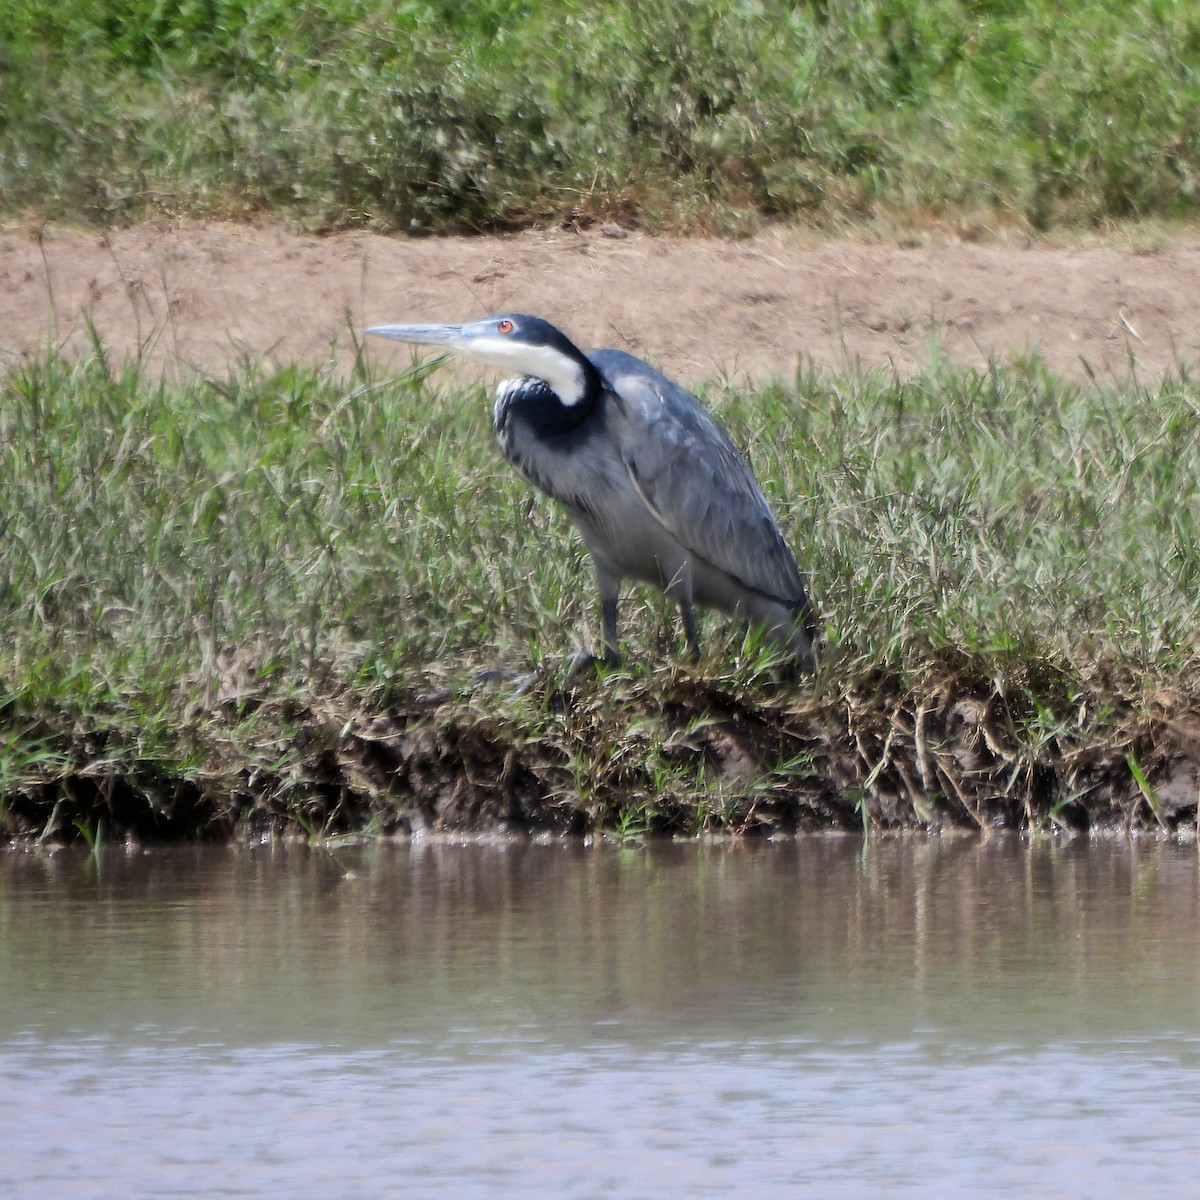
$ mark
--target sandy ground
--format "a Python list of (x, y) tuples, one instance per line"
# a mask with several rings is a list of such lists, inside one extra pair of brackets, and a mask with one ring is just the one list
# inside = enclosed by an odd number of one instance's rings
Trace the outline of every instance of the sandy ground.
[[(725, 373), (736, 379), (791, 375), (801, 361), (834, 368), (853, 360), (906, 372), (928, 360), (932, 346), (959, 363), (977, 366), (1037, 349), (1055, 371), (1082, 380), (1088, 367), (1098, 375), (1124, 378), (1133, 364), (1143, 382), (1152, 383), (1200, 353), (1200, 235), (1158, 249), (944, 241), (914, 246), (848, 238), (817, 242), (781, 232), (741, 241), (660, 239), (618, 231), (413, 240), (358, 231), (321, 238), (276, 225), (216, 224), (117, 229), (111, 233), (0, 231), (0, 361), (9, 362), (52, 341), (74, 351), (85, 345), (85, 322), (90, 319), (108, 344), (125, 355), (143, 346), (155, 367), (212, 373), (245, 356), (291, 361), (324, 361), (336, 339), (344, 365), (349, 328), (389, 320), (463, 320), (506, 309), (540, 314), (560, 325), (583, 347), (618, 346), (647, 357), (686, 383)], [(408, 362), (408, 349), (374, 342), (370, 352), (382, 362)]]

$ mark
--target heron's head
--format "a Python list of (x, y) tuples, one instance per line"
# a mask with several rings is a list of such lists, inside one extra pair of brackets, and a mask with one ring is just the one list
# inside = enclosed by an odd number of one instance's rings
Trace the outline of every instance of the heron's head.
[(586, 358), (556, 327), (537, 317), (514, 313), (505, 313), (467, 324), (409, 324), (372, 326), (366, 333), (415, 344), (437, 346), (490, 366), (543, 380), (555, 393), (564, 405), (571, 406), (585, 399), (597, 384), (598, 375)]

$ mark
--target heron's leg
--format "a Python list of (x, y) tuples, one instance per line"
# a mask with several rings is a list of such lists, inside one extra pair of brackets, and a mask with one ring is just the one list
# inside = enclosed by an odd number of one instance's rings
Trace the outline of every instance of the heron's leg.
[(617, 630), (620, 578), (596, 560), (596, 577), (601, 601), (604, 650), (604, 662), (611, 667), (618, 666), (620, 659)]
[(699, 659), (699, 647), (697, 626), (693, 608), (693, 582), (691, 564), (685, 560), (678, 568), (675, 575), (670, 580), (664, 580), (664, 589), (667, 595), (675, 600), (679, 606), (689, 659), (694, 662)]
[(697, 626), (691, 598), (680, 598), (679, 603), (685, 638), (689, 656), (692, 662), (698, 662), (700, 655)]
[(618, 598), (615, 594), (611, 596), (602, 596), (602, 613), (604, 652), (604, 662), (611, 667), (619, 665), (620, 658), (617, 635), (618, 607)]

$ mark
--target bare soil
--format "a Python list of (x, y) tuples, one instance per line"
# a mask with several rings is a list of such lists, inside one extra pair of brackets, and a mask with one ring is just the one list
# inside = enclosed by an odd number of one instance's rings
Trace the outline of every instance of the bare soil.
[[(1195, 359), (1200, 351), (1200, 236), (1153, 247), (1106, 244), (1051, 245), (1012, 240), (977, 243), (943, 239), (912, 245), (848, 237), (816, 242), (797, 233), (773, 232), (748, 240), (665, 239), (614, 229), (484, 238), (403, 238), (360, 231), (318, 237), (276, 223), (137, 226), (101, 234), (83, 231), (0, 231), (0, 363), (42, 350), (49, 341), (72, 352), (85, 346), (87, 319), (119, 354), (143, 351), (151, 365), (170, 371), (222, 372), (232, 359), (269, 357), (284, 362), (324, 361), (336, 340), (341, 364), (350, 362), (349, 331), (373, 322), (409, 319), (462, 320), (501, 310), (532, 311), (562, 326), (582, 347), (615, 346), (643, 355), (687, 384), (724, 374), (736, 379), (788, 378), (801, 363), (833, 368), (855, 362), (909, 373), (936, 353), (966, 366), (1038, 351), (1052, 370), (1069, 378), (1136, 376), (1148, 385)], [(408, 360), (408, 349), (371, 345), (381, 362)]]

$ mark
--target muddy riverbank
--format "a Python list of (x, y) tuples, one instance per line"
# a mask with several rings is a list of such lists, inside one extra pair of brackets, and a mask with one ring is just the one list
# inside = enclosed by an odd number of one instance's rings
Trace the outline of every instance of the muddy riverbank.
[(864, 680), (841, 695), (812, 700), (797, 685), (707, 680), (673, 667), (659, 675), (539, 685), (545, 717), (535, 728), (517, 723), (489, 691), (473, 698), (371, 697), (346, 689), (286, 698), (232, 687), (228, 698), (186, 724), (192, 763), (187, 769), (143, 758), (125, 735), (97, 727), (63, 732), (44, 722), (22, 731), (44, 753), (9, 785), (3, 816), (6, 834), (27, 843), (83, 837), (222, 840), (292, 835), (314, 838), (424, 834), (789, 834), (807, 831), (965, 830), (1076, 833), (1125, 831), (1194, 836), (1200, 777), (1197, 729), (1186, 714), (1114, 714), (1106, 697), (1073, 735), (1037, 741), (1029, 735), (1034, 705), (1001, 698), (983, 681), (952, 671), (905, 689), (893, 679)]

